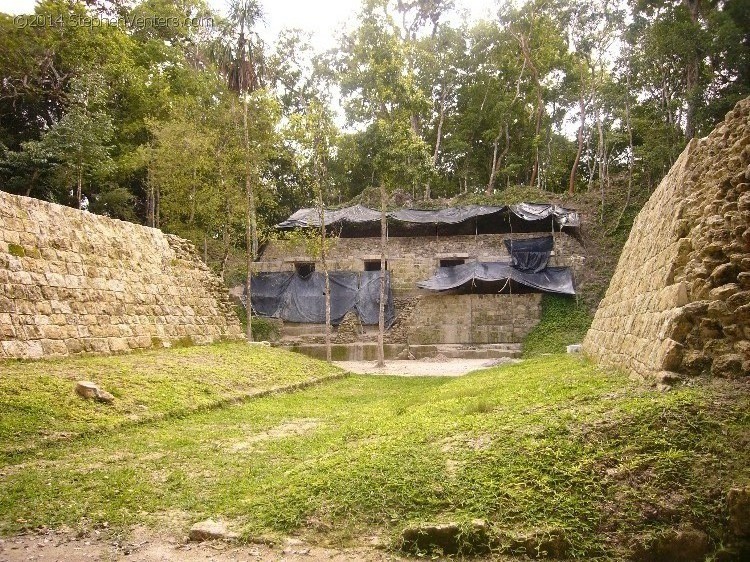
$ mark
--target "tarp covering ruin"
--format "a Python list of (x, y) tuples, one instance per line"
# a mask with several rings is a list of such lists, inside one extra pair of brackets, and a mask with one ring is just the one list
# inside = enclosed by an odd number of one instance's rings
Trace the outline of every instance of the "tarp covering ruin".
[(537, 273), (543, 270), (547, 267), (551, 251), (554, 249), (554, 243), (552, 235), (547, 237), (524, 239), (505, 239), (504, 243), (511, 257), (511, 265), (520, 271)]
[[(462, 207), (454, 207), (435, 210), (425, 210), (405, 209), (388, 212), (387, 219), (389, 223), (432, 225), (456, 225), (485, 218), (508, 222), (511, 216), (529, 223), (552, 220), (557, 231), (567, 228), (574, 230), (580, 228), (580, 218), (576, 211), (551, 204), (521, 203), (508, 206), (489, 206), (473, 205)], [(346, 208), (323, 211), (326, 226), (378, 223), (381, 219), (380, 212), (360, 205), (356, 205)], [(303, 208), (296, 212), (286, 220), (275, 226), (280, 229), (288, 229), (320, 226), (320, 212), (313, 208)]]
[[(261, 316), (277, 318), (290, 322), (303, 323), (325, 323), (325, 275), (321, 272), (314, 272), (304, 278), (294, 271), (288, 272), (266, 272), (254, 274), (252, 280), (252, 295), (251, 300), (254, 311)], [(378, 324), (379, 310), (380, 271), (330, 271), (329, 278), (331, 297), (331, 324), (339, 325), (346, 313), (353, 310), (358, 314), (362, 323), (366, 325)], [(386, 290), (385, 317), (386, 327), (390, 327), (395, 317), (395, 310), (391, 288), (389, 272), (385, 272)]]
[(538, 272), (528, 272), (517, 269), (507, 262), (472, 262), (450, 267), (440, 267), (432, 278), (416, 283), (419, 288), (436, 291), (443, 291), (461, 288), (468, 288), (478, 283), (495, 283), (502, 287), (505, 283), (512, 281), (534, 290), (560, 294), (575, 295), (572, 271), (567, 267), (548, 267)]

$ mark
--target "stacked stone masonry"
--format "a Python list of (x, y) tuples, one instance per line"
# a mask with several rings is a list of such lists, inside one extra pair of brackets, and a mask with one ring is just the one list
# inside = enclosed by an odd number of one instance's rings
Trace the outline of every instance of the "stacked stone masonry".
[[(392, 275), (392, 285), (395, 297), (424, 294), (414, 286), (419, 281), (428, 279), (434, 274), (440, 259), (455, 257), (473, 261), (508, 261), (510, 257), (502, 240), (509, 238), (519, 239), (544, 236), (545, 232), (532, 234), (490, 234), (423, 237), (389, 237), (387, 244), (387, 267)], [(362, 271), (365, 261), (380, 260), (380, 238), (339, 238), (331, 241), (327, 263), (330, 270)], [(296, 246), (285, 240), (277, 240), (269, 243), (264, 250), (260, 261), (255, 263), (255, 271), (293, 271), (295, 261), (317, 261), (307, 256), (303, 244)], [(550, 265), (579, 267), (582, 261), (580, 244), (567, 234), (555, 232), (556, 255), (551, 258)]]
[(740, 102), (708, 137), (691, 142), (638, 215), (607, 292), (598, 309), (584, 343), (584, 351), (606, 365), (619, 367), (646, 376), (665, 370), (688, 375), (709, 374), (720, 376), (750, 375), (750, 102), (749, 98)]
[[(520, 342), (539, 321), (541, 316), (541, 294), (474, 294), (436, 293), (418, 289), (415, 283), (432, 277), (442, 259), (458, 258), (468, 261), (508, 261), (510, 257), (503, 242), (507, 238), (517, 239), (544, 236), (546, 233), (488, 234), (423, 237), (390, 237), (387, 244), (387, 267), (390, 272), (397, 316), (394, 324), (385, 337), (387, 343), (422, 344), (459, 344), (476, 345)], [(380, 238), (340, 238), (332, 241), (327, 258), (328, 267), (332, 270), (363, 271), (366, 261), (380, 259)], [(316, 262), (316, 268), (322, 267), (320, 261), (306, 255), (304, 244), (281, 239), (270, 242), (265, 248), (260, 260), (255, 265), (255, 271), (294, 271), (295, 262)], [(557, 232), (555, 236), (555, 251), (550, 265), (571, 266), (575, 271), (583, 265), (582, 247), (573, 237)], [(312, 340), (310, 334), (322, 333), (323, 326), (287, 326), (282, 330), (287, 339), (293, 338), (297, 330), (305, 331), (304, 342), (322, 341), (321, 335)], [(367, 339), (373, 335), (366, 329), (356, 339), (347, 322), (334, 340), (350, 343)]]
[(38, 358), (90, 353), (105, 354), (168, 345), (175, 342), (208, 343), (224, 339), (242, 339), (242, 331), (228, 294), (222, 283), (203, 263), (189, 242), (161, 231), (33, 199), (0, 192), (0, 358)]

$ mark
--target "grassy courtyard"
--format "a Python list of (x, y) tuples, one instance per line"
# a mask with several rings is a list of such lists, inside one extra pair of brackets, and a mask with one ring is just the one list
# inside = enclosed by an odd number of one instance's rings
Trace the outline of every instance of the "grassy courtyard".
[[(478, 517), (509, 533), (563, 531), (574, 558), (616, 557), (638, 541), (680, 524), (691, 523), (706, 531), (716, 544), (722, 539), (724, 493), (729, 486), (750, 483), (750, 396), (731, 383), (699, 382), (663, 394), (617, 373), (607, 373), (576, 357), (550, 355), (453, 379), (350, 376), (295, 391), (224, 403), (253, 389), (270, 388), (339, 373), (323, 363), (273, 350), (226, 345), (170, 351), (123, 357), (39, 363), (6, 363), (1, 383), (3, 460), (0, 466), (0, 533), (11, 534), (40, 526), (103, 527), (118, 533), (137, 523), (184, 532), (193, 522), (210, 517), (225, 519), (246, 541), (296, 535), (321, 544), (350, 544), (375, 535), (396, 549), (401, 531), (409, 524), (429, 521), (466, 523)], [(118, 395), (114, 408), (86, 402), (72, 395), (71, 377), (85, 374)], [(141, 402), (152, 411), (172, 415), (126, 423)], [(51, 429), (72, 434), (67, 439), (44, 440)], [(162, 374), (151, 379), (149, 364)], [(214, 401), (224, 407), (199, 408)]]

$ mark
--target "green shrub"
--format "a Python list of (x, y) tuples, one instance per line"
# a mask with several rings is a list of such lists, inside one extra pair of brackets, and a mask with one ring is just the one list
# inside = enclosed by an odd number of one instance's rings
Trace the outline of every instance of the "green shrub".
[[(253, 339), (256, 341), (272, 341), (277, 340), (280, 336), (279, 326), (271, 320), (266, 318), (254, 316), (252, 320), (252, 327)], [(235, 311), (239, 319), (243, 329), (244, 334), (247, 328), (247, 312), (243, 304), (239, 303), (235, 305)]]
[(256, 341), (272, 341), (278, 339), (280, 336), (279, 328), (274, 322), (266, 318), (254, 317), (252, 321), (252, 327), (253, 339)]
[(548, 353), (557, 353), (564, 352), (566, 345), (581, 342), (592, 321), (592, 317), (583, 303), (578, 304), (575, 298), (558, 295), (545, 294), (542, 298), (542, 314), (540, 322), (528, 335), (523, 343), (523, 353), (526, 357)]

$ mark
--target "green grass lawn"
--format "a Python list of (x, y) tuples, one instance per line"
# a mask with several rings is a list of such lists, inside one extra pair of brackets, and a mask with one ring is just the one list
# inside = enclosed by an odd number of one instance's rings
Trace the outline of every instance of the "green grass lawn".
[[(267, 396), (219, 408), (85, 436), (13, 457), (0, 468), (0, 532), (7, 534), (42, 525), (102, 526), (117, 530), (141, 522), (184, 533), (191, 523), (211, 516), (226, 519), (247, 539), (299, 534), (321, 543), (340, 544), (377, 533), (397, 547), (399, 532), (411, 522), (463, 522), (486, 517), (496, 528), (519, 534), (535, 530), (562, 530), (572, 545), (574, 557), (615, 557), (634, 540), (689, 521), (720, 542), (724, 523), (723, 498), (728, 486), (750, 483), (750, 398), (727, 382), (700, 382), (663, 394), (618, 374), (606, 373), (578, 358), (554, 355), (454, 378), (408, 378), (352, 376), (292, 393)], [(282, 365), (305, 358), (265, 350)]]
[[(324, 363), (266, 347), (250, 346), (244, 343), (222, 344), (158, 350), (120, 356), (100, 357), (85, 357), (42, 362), (9, 360), (0, 362), (0, 462), (17, 452), (31, 449), (83, 433), (92, 433), (132, 423), (186, 413), (241, 398), (277, 387), (302, 383), (342, 372)], [(77, 380), (91, 380), (115, 396), (113, 406), (84, 401), (73, 392)]]

